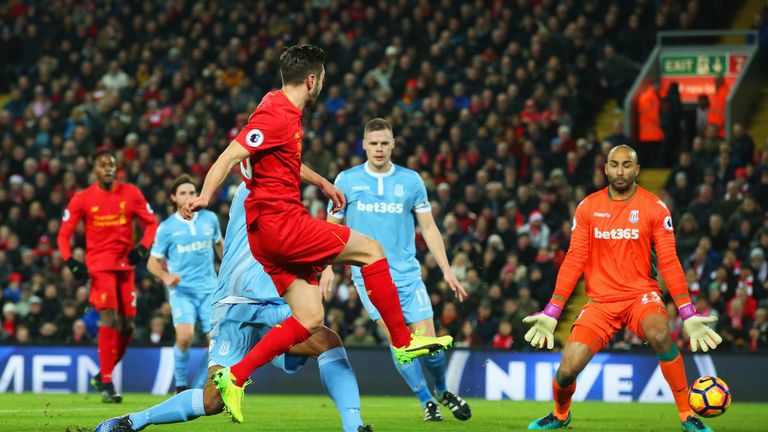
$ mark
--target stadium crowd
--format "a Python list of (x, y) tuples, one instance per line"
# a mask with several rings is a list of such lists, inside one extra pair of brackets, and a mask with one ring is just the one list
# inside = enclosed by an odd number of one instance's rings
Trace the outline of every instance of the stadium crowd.
[[(439, 331), (455, 335), (459, 346), (524, 350), (522, 318), (546, 304), (569, 243), (571, 216), (580, 199), (607, 185), (602, 169), (609, 147), (630, 142), (621, 124), (606, 138), (584, 128), (606, 98), (622, 98), (654, 43), (657, 30), (712, 28), (722, 18), (721, 1), (667, 0), (654, 10), (651, 2), (517, 0), (513, 2), (400, 1), (375, 3), (317, 0), (244, 3), (202, 1), (80, 3), (70, 2), (11, 2), (0, 15), (0, 91), (11, 93), (0, 113), (0, 274), (3, 342), (92, 344), (97, 314), (88, 306), (88, 284), (74, 278), (51, 243), (59, 230), (61, 213), (72, 195), (92, 182), (88, 157), (96, 148), (111, 147), (118, 154), (118, 180), (138, 184), (160, 220), (171, 214), (167, 190), (175, 177), (188, 172), (200, 182), (220, 151), (230, 142), (264, 93), (279, 86), (277, 60), (285, 45), (313, 41), (327, 50), (326, 87), (318, 105), (306, 112), (303, 162), (332, 181), (339, 171), (362, 162), (361, 127), (373, 117), (386, 117), (394, 126), (397, 140), (394, 161), (420, 172), (428, 188), (436, 221), (443, 231), (454, 272), (472, 293), (462, 305), (454, 301), (422, 239), (417, 244)], [(679, 254), (700, 312), (719, 315), (718, 327), (731, 350), (768, 349), (768, 324), (765, 299), (768, 245), (768, 144), (759, 148), (738, 124), (731, 143), (712, 136), (697, 136), (672, 170), (663, 197), (676, 221)], [(327, 322), (351, 346), (379, 345), (384, 340), (365, 314), (346, 270), (339, 269), (333, 291), (326, 296)], [(174, 333), (164, 287), (141, 266), (137, 270), (139, 344), (171, 344)], [(303, 200), (312, 214), (325, 218), (325, 200), (314, 187), (303, 188)], [(229, 198), (240, 177), (234, 171), (214, 208), (225, 228)], [(674, 335), (684, 349), (682, 323), (670, 306)], [(636, 335), (622, 334), (614, 342), (616, 349), (638, 344)], [(76, 257), (83, 259), (83, 231), (75, 234)]]

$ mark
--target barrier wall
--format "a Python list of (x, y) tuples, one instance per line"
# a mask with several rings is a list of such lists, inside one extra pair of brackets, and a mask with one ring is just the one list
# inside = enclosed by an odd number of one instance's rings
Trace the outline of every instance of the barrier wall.
[[(554, 353), (520, 353), (456, 350), (449, 353), (448, 387), (464, 396), (489, 399), (536, 400), (551, 400), (551, 383), (561, 355)], [(34, 392), (83, 393), (88, 391), (89, 378), (99, 370), (96, 348), (66, 347), (32, 347), (0, 346), (0, 392)], [(575, 399), (614, 402), (672, 402), (672, 397), (653, 354), (599, 353), (580, 376)], [(719, 375), (729, 384), (737, 401), (768, 401), (768, 375), (764, 372), (768, 356), (756, 354), (730, 354), (698, 355), (686, 354), (685, 359), (689, 379), (704, 375)], [(131, 348), (113, 375), (116, 387), (125, 392), (167, 393), (173, 387), (173, 348)], [(392, 364), (389, 351), (382, 349), (349, 349), (350, 360), (357, 375), (362, 394), (410, 395), (409, 391)], [(249, 391), (260, 393), (323, 394), (315, 361), (310, 361), (303, 370), (293, 375), (287, 375), (268, 365), (255, 373)], [(194, 347), (189, 364), (195, 367), (207, 352)]]

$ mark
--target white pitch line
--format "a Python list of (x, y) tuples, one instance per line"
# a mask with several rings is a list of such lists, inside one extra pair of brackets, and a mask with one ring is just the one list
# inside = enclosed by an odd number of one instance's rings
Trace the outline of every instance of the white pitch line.
[(35, 408), (33, 409), (0, 409), (0, 414), (11, 413), (18, 413), (41, 412), (69, 412), (76, 411), (80, 412), (103, 411), (107, 411), (114, 410), (111, 408)]

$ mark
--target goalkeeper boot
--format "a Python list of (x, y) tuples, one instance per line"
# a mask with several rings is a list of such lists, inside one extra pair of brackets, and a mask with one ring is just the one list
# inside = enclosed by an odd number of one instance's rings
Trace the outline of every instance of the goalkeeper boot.
[(127, 415), (122, 417), (118, 417), (106, 420), (102, 422), (96, 427), (95, 432), (132, 432), (134, 431), (132, 422)]
[(681, 423), (682, 431), (687, 432), (713, 432), (713, 429), (704, 424), (700, 419), (694, 416), (688, 416), (687, 420)]
[(471, 409), (467, 402), (457, 395), (449, 391), (445, 391), (442, 396), (438, 398), (439, 402), (446, 407), (450, 409), (456, 419), (463, 421), (470, 419), (472, 414)]
[(216, 371), (213, 375), (212, 379), (213, 383), (219, 391), (226, 411), (230, 416), (233, 422), (242, 423), (244, 419), (242, 411), (242, 402), (244, 395), (244, 388), (252, 382), (250, 380), (246, 381), (242, 387), (236, 386), (236, 377), (232, 375), (229, 368), (224, 368)]
[(435, 402), (429, 400), (426, 404), (424, 411), (424, 422), (440, 422), (444, 420), (438, 406)]
[(364, 426), (359, 426), (358, 428), (358, 432), (373, 432), (373, 429), (371, 425), (366, 425)]
[(103, 383), (102, 398), (102, 402), (107, 403), (122, 403), (122, 397), (120, 393), (118, 393), (114, 387), (114, 384), (110, 382), (111, 383)]
[(91, 377), (90, 382), (91, 387), (96, 391), (99, 392), (103, 391), (103, 384), (101, 380), (101, 371), (94, 376)]
[(527, 430), (551, 430), (563, 428), (567, 427), (571, 421), (571, 415), (569, 411), (567, 418), (563, 420), (558, 419), (553, 413), (549, 413), (549, 414), (530, 423)]
[(438, 337), (429, 337), (414, 333), (411, 335), (412, 339), (408, 346), (401, 348), (393, 348), (395, 357), (399, 364), (411, 363), (416, 358), (441, 350), (449, 348), (453, 342), (453, 338), (449, 335)]

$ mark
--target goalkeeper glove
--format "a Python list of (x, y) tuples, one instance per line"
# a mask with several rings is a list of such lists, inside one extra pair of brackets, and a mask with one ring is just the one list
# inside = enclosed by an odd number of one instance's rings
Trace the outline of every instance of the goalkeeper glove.
[(550, 302), (546, 306), (543, 311), (524, 318), (523, 322), (527, 324), (533, 324), (523, 338), (534, 347), (538, 348), (542, 348), (546, 345), (547, 349), (552, 349), (554, 346), (554, 331), (556, 327), (558, 319), (562, 311), (562, 308)]
[(140, 245), (135, 248), (131, 250), (128, 256), (128, 260), (131, 265), (136, 265), (142, 262), (146, 259), (148, 255), (148, 251), (146, 247), (142, 245)]
[(86, 279), (88, 275), (87, 268), (85, 264), (71, 257), (66, 260), (66, 264), (75, 278), (80, 279)]
[(690, 302), (678, 308), (679, 313), (684, 321), (684, 328), (690, 339), (691, 350), (695, 352), (700, 348), (703, 352), (707, 352), (710, 348), (715, 349), (722, 341), (722, 337), (707, 325), (717, 321), (717, 318), (712, 316), (704, 316), (697, 314), (694, 306)]

